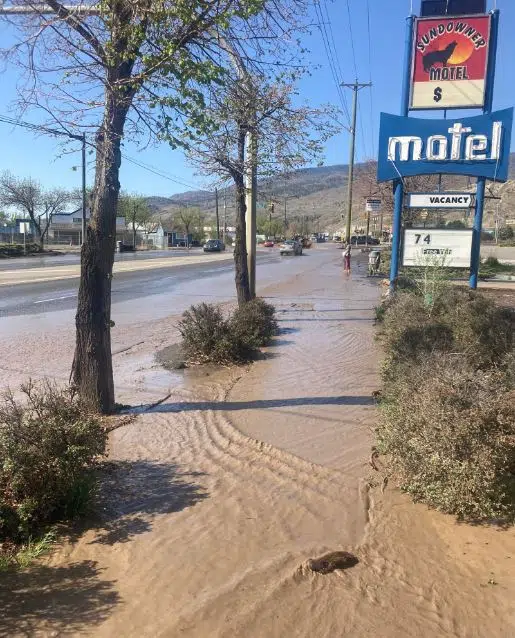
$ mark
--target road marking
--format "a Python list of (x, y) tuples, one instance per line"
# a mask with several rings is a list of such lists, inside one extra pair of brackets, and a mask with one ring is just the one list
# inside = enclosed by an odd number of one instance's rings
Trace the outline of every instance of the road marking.
[(58, 297), (54, 298), (47, 299), (35, 301), (34, 304), (39, 304), (52, 302), (70, 298), (76, 297), (76, 293), (72, 294), (71, 294)]

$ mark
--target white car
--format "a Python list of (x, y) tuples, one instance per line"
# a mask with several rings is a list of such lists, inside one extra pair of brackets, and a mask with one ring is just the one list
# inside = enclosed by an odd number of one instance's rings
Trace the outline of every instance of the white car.
[(280, 245), (280, 255), (302, 255), (302, 243), (295, 240), (287, 240)]

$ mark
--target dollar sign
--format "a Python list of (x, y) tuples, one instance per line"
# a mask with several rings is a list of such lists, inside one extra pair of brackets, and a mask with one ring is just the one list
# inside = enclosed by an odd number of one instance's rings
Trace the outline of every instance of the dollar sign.
[(434, 101), (436, 102), (440, 102), (442, 98), (442, 89), (439, 87), (437, 87), (434, 91)]

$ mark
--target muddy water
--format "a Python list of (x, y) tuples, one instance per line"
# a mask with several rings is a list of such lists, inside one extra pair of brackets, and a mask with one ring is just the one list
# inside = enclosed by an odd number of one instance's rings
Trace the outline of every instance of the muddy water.
[[(261, 290), (278, 304), (283, 331), (278, 344), (250, 369), (199, 372), (182, 377), (165, 373), (154, 365), (150, 352), (166, 344), (161, 323), (159, 331), (119, 355), (124, 361), (117, 369), (121, 397), (149, 403), (170, 393), (171, 397), (111, 434), (112, 471), (103, 491), (101, 520), (31, 572), (0, 584), (0, 635), (132, 637), (330, 638), (343, 636), (364, 637), (515, 636), (514, 533), (458, 526), (450, 519), (413, 505), (393, 490), (368, 490), (364, 480), (370, 443), (368, 429), (375, 415), (368, 395), (376, 386), (377, 359), (370, 319), (377, 292), (360, 276), (343, 279), (336, 252), (320, 250), (277, 273), (276, 280)], [(353, 552), (360, 561), (357, 567), (325, 576), (311, 573), (305, 566), (308, 558), (339, 549)]]

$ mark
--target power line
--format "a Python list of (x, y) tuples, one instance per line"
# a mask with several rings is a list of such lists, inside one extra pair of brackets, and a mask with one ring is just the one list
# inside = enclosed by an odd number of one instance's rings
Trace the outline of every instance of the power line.
[(338, 97), (341, 105), (346, 113), (349, 125), (346, 129), (349, 130), (350, 126), (350, 114), (340, 85), (342, 80), (338, 78), (336, 66), (330, 43), (321, 8), (319, 5), (319, 0), (315, 1), (315, 11), (317, 15), (318, 25), (322, 38), (326, 55), (334, 82), (336, 87)]
[(351, 14), (349, 0), (346, 0), (348, 18), (349, 26), (349, 32), (351, 41), (351, 45), (354, 67), (355, 75), (356, 79), (358, 76), (358, 72), (357, 67), (355, 50), (353, 33), (352, 24)]
[(350, 125), (350, 114), (345, 93), (341, 88), (341, 84), (343, 81), (343, 74), (340, 62), (340, 59), (336, 45), (331, 21), (326, 0), (323, 0), (323, 6), (329, 29), (329, 35), (328, 39), (330, 47), (332, 43), (332, 50), (334, 54), (334, 58), (338, 77), (338, 85), (341, 97), (343, 100), (344, 109), (347, 115), (347, 118)]
[(127, 161), (145, 170), (158, 176), (191, 189), (200, 190), (207, 190), (198, 185), (191, 184), (173, 175), (151, 165), (146, 164), (136, 159), (126, 155), (122, 153), (122, 157)]
[(374, 98), (373, 93), (374, 89), (372, 83), (372, 48), (371, 29), (370, 6), (369, 0), (367, 0), (367, 28), (368, 32), (369, 74), (369, 81), (371, 85), (369, 94), (370, 102), (370, 117), (372, 140), (372, 157), (376, 158), (376, 142), (375, 135), (374, 112)]

